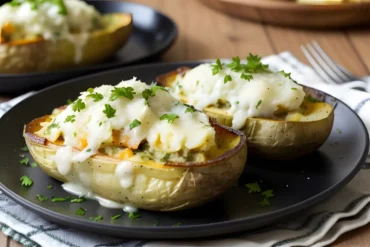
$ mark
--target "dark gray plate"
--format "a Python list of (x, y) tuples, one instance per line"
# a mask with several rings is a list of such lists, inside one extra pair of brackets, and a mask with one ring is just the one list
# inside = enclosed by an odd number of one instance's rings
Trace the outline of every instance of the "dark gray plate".
[[(361, 120), (348, 106), (330, 96), (325, 96), (328, 103), (335, 104), (335, 121), (333, 130), (327, 142), (316, 152), (302, 159), (289, 162), (276, 162), (249, 159), (244, 173), (240, 179), (239, 185), (230, 189), (220, 198), (199, 208), (180, 212), (164, 213), (141, 210), (142, 219), (130, 219), (125, 215), (111, 224), (110, 217), (123, 211), (103, 208), (95, 201), (87, 201), (80, 204), (73, 204), (68, 202), (54, 203), (49, 201), (40, 202), (35, 198), (36, 194), (50, 196), (66, 196), (59, 182), (47, 176), (38, 168), (25, 167), (19, 164), (21, 151), (18, 149), (25, 145), (22, 135), (23, 125), (35, 118), (51, 112), (53, 108), (64, 104), (68, 98), (72, 99), (78, 96), (80, 91), (104, 84), (116, 84), (125, 79), (130, 79), (134, 76), (149, 83), (158, 75), (175, 69), (181, 66), (196, 66), (198, 62), (178, 62), (180, 63), (146, 65), (110, 71), (88, 76), (52, 86), (25, 100), (13, 108), (0, 119), (0, 183), (0, 188), (14, 200), (43, 217), (54, 222), (76, 228), (124, 237), (147, 238), (155, 239), (160, 238), (190, 238), (211, 236), (248, 230), (269, 225), (315, 204), (332, 195), (350, 181), (364, 162), (368, 147), (368, 134)], [(275, 194), (270, 207), (262, 207), (257, 204), (261, 199), (259, 195), (250, 194), (243, 184), (259, 181), (263, 189), (273, 189)], [(35, 180), (33, 187), (28, 188), (21, 186), (19, 178), (25, 174)], [(75, 216), (75, 210), (81, 206), (87, 209), (87, 216)], [(98, 215), (104, 216), (104, 221), (92, 222), (87, 218)], [(45, 187), (50, 183), (55, 187), (50, 190)], [(153, 226), (158, 220), (159, 226)], [(173, 227), (179, 222), (180, 226)]]
[[(124, 66), (135, 63), (153, 61), (159, 58), (163, 53), (169, 49), (174, 42), (177, 35), (177, 29), (176, 25), (170, 18), (154, 9), (147, 6), (134, 3), (130, 3), (121, 1), (93, 0), (85, 1), (96, 7), (101, 13), (122, 12), (132, 13), (133, 19), (133, 31), (127, 43), (117, 52), (115, 56), (99, 64), (50, 72), (15, 74), (0, 74), (0, 92), (16, 94), (32, 90), (36, 90), (65, 80), (100, 71)], [(0, 4), (8, 1), (0, 0)]]

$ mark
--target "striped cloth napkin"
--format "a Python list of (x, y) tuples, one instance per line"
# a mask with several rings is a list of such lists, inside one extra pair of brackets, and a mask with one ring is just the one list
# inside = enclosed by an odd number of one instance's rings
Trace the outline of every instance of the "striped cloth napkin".
[[(370, 222), (370, 169), (363, 168), (348, 185), (328, 200), (292, 218), (288, 218), (276, 225), (270, 226), (266, 231), (241, 234), (232, 238), (228, 238), (213, 240), (191, 240), (173, 241), (127, 240), (80, 231), (76, 229), (66, 228), (44, 220), (16, 203), (0, 192), (0, 227), (5, 234), (26, 246), (46, 246), (51, 247), (82, 246), (86, 247), (97, 246), (145, 247), (174, 246), (204, 246), (257, 247), (263, 247), (272, 246), (276, 247), (297, 246), (312, 246), (317, 247), (326, 246), (332, 243), (341, 235), (346, 232), (362, 226)], [(370, 132), (370, 93), (350, 89), (364, 82), (354, 82), (349, 85), (342, 86), (330, 85), (323, 83), (313, 70), (300, 62), (288, 52), (263, 58), (264, 63), (269, 63), (271, 70), (283, 70), (292, 72), (292, 78), (301, 83), (327, 92), (343, 101), (356, 111), (362, 119)], [(18, 98), (0, 105), (0, 117), (7, 110), (34, 92), (31, 92)], [(367, 90), (370, 92), (370, 85)], [(368, 160), (370, 163), (370, 154)]]

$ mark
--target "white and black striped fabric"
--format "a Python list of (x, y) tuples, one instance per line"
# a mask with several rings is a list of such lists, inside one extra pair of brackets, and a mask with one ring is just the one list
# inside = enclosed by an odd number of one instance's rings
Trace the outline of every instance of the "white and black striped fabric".
[[(192, 246), (204, 246), (257, 247), (263, 247), (272, 246), (276, 247), (297, 246), (312, 246), (316, 247), (327, 246), (337, 239), (341, 234), (367, 224), (370, 220), (370, 169), (362, 169), (348, 185), (329, 200), (307, 211), (286, 220), (277, 225), (272, 226), (262, 232), (241, 234), (232, 238), (227, 238), (214, 240), (176, 241), (169, 241), (127, 240), (79, 231), (76, 229), (66, 228), (46, 221), (16, 203), (0, 192), (0, 228), (7, 235), (26, 246), (69, 247), (81, 246), (85, 247), (112, 246), (133, 247)], [(370, 131), (370, 93), (361, 92), (352, 89), (348, 86), (339, 86), (322, 83), (320, 79), (312, 69), (300, 62), (287, 51), (278, 55), (263, 58), (264, 62), (269, 64), (272, 70), (282, 70), (292, 72), (292, 78), (305, 85), (317, 88), (329, 93), (343, 101), (356, 111)], [(0, 116), (21, 100), (32, 94), (32, 92), (17, 99), (0, 105)]]

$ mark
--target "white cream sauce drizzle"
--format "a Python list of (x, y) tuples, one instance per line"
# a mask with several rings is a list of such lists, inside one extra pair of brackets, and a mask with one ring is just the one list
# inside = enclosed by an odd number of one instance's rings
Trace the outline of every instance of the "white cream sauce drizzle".
[(67, 192), (71, 194), (75, 195), (79, 197), (85, 197), (89, 199), (96, 200), (102, 207), (111, 208), (121, 208), (124, 212), (131, 213), (137, 212), (138, 210), (133, 204), (129, 203), (119, 203), (109, 199), (105, 198), (94, 193), (90, 190), (80, 184), (73, 182), (69, 182), (62, 184), (62, 188)]

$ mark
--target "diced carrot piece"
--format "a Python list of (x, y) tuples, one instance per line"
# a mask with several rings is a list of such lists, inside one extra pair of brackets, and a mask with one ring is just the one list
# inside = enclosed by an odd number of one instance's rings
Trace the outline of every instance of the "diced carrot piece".
[(87, 147), (88, 145), (87, 139), (83, 138), (81, 139), (80, 140), (81, 149), (83, 149)]
[(122, 151), (119, 155), (119, 158), (124, 160), (127, 159), (128, 159), (134, 155), (133, 151), (131, 150), (133, 149), (127, 148), (126, 149)]

